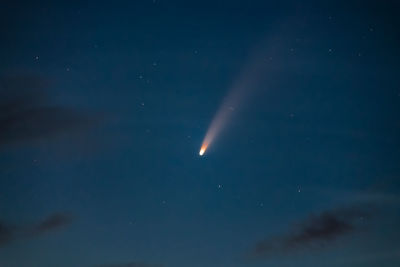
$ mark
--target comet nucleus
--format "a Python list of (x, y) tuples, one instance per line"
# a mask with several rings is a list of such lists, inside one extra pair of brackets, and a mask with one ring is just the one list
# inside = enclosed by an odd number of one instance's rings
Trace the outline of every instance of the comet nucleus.
[(200, 150), (199, 155), (202, 156), (204, 155), (206, 148), (204, 147), (203, 146)]

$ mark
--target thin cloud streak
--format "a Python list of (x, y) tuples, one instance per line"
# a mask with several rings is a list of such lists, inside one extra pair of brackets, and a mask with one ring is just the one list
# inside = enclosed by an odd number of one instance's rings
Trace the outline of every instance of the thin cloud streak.
[(5, 145), (12, 144), (16, 144), (41, 138), (47, 138), (66, 133), (78, 132), (88, 128), (96, 122), (95, 118), (78, 110), (57, 104), (53, 103), (47, 93), (49, 81), (39, 76), (33, 76), (21, 75), (12, 77), (10, 76), (0, 78), (0, 148)]
[(247, 259), (256, 259), (265, 258), (278, 253), (292, 253), (300, 250), (314, 248), (319, 248), (329, 244), (338, 238), (346, 236), (358, 230), (361, 226), (363, 221), (371, 216), (371, 213), (366, 211), (364, 207), (357, 206), (325, 211), (318, 215), (311, 215), (305, 220), (297, 224), (292, 231), (273, 237), (267, 238), (256, 243), (247, 255)]
[(73, 222), (73, 217), (66, 213), (55, 213), (43, 219), (41, 222), (27, 225), (19, 226), (6, 223), (0, 220), (0, 247), (8, 245), (15, 241), (19, 241), (28, 239), (38, 237), (53, 231), (60, 230), (69, 225)]

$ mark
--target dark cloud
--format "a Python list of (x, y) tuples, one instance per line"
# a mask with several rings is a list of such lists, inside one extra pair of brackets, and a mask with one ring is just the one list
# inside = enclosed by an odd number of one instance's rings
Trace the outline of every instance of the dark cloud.
[(33, 224), (18, 226), (11, 226), (1, 221), (0, 222), (0, 247), (7, 245), (13, 241), (22, 240), (39, 236), (48, 232), (58, 230), (72, 223), (73, 219), (72, 215), (61, 213), (57, 213), (44, 218), (41, 222)]
[(68, 133), (86, 128), (94, 123), (93, 118), (75, 109), (52, 103), (50, 98), (47, 93), (50, 82), (38, 76), (33, 76), (22, 75), (18, 76), (10, 76), (0, 79), (0, 146), (5, 144), (22, 142), (40, 138), (45, 138), (64, 133)]
[(2, 246), (13, 241), (14, 237), (14, 232), (12, 228), (7, 225), (3, 222), (0, 221), (0, 246)]
[(94, 267), (161, 267), (161, 265), (150, 264), (142, 262), (130, 262), (126, 263), (122, 263), (108, 264), (104, 264), (93, 266)]
[(71, 215), (62, 213), (57, 213), (59, 214), (54, 214), (46, 218), (41, 222), (33, 227), (32, 226), (31, 233), (37, 235), (38, 235), (54, 230), (56, 230), (70, 224), (72, 222), (73, 218)]
[(338, 238), (351, 233), (358, 229), (363, 221), (371, 214), (362, 207), (352, 207), (350, 208), (345, 208), (328, 211), (326, 211), (318, 215), (313, 215), (304, 221), (296, 225), (293, 230), (288, 232), (288, 233), (265, 239), (256, 243), (249, 253), (249, 258), (260, 258), (267, 257), (273, 254), (280, 253), (292, 252), (306, 248), (317, 247), (328, 244), (330, 242)]

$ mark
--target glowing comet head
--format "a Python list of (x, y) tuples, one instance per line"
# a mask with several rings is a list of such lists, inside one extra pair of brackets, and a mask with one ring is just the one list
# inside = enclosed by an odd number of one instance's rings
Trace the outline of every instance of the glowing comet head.
[(200, 150), (199, 153), (200, 156), (203, 156), (205, 152), (207, 147), (203, 145)]

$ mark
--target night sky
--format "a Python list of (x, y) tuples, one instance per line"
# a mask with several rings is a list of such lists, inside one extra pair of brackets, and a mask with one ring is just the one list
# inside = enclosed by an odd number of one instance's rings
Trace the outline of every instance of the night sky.
[[(132, 1), (4, 1), (0, 9), (0, 267), (195, 267), (290, 266), (303, 267), (370, 266), (400, 267), (400, 3), (396, 1), (192, 1), (136, 0)], [(228, 108), (229, 117), (203, 156), (199, 156), (199, 150), (217, 110)], [(237, 91), (232, 107), (222, 103)]]

